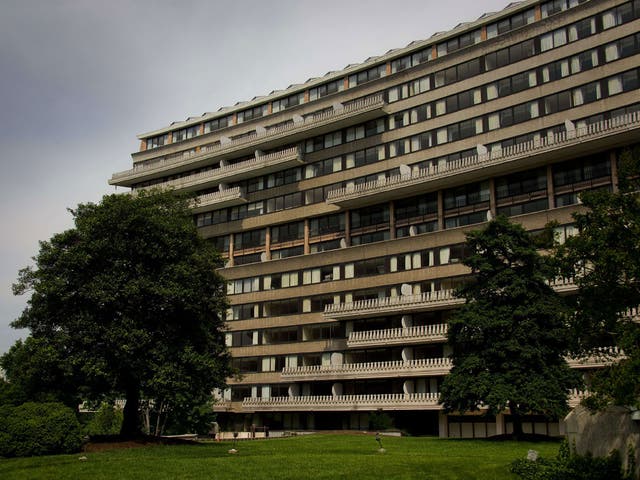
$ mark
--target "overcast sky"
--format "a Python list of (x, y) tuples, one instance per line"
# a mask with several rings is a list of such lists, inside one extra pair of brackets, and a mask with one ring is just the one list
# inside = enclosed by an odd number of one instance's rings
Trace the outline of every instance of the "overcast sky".
[(10, 289), (19, 269), (30, 264), (38, 249), (38, 242), (72, 226), (67, 209), (84, 202), (98, 202), (102, 195), (116, 191), (106, 183), (113, 172), (131, 168), (130, 154), (139, 148), (136, 134), (156, 129), (177, 121), (289, 86), (403, 46), (463, 22), (476, 20), (482, 13), (501, 10), (509, 0), (455, 0), (406, 0), (399, 2), (384, 0), (174, 0), (0, 0), (0, 162), (0, 224), (3, 230), (0, 242), (0, 354), (6, 351), (23, 333), (8, 327), (24, 308), (27, 298), (13, 296)]

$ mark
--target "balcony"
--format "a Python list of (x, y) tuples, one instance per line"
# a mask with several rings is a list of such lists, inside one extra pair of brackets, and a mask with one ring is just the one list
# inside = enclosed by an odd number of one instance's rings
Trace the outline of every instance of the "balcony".
[(420, 343), (441, 342), (445, 342), (447, 338), (447, 324), (438, 324), (436, 325), (425, 325), (402, 328), (355, 332), (350, 332), (347, 342), (348, 348), (356, 348), (370, 346), (405, 345)]
[(114, 173), (109, 183), (113, 185), (130, 186), (135, 183), (201, 167), (209, 163), (209, 159), (223, 160), (253, 154), (257, 148), (266, 150), (297, 142), (309, 137), (321, 134), (373, 119), (384, 113), (383, 109), (385, 105), (382, 94), (378, 94), (363, 98), (323, 113), (305, 118), (299, 117), (292, 122), (268, 130), (263, 128), (252, 135), (232, 140), (226, 139), (217, 144), (199, 152), (167, 159), (160, 159), (156, 162), (138, 166), (126, 171)]
[[(307, 411), (371, 411), (379, 409), (388, 410), (441, 410), (442, 407), (439, 402), (439, 393), (414, 393), (412, 394), (382, 394), (360, 395), (316, 396), (281, 397), (261, 398), (245, 398), (242, 403), (242, 411)], [(572, 389), (569, 393), (569, 405), (574, 408), (588, 393)]]
[(432, 358), (415, 360), (365, 363), (356, 363), (336, 365), (322, 365), (291, 367), (284, 368), (282, 372), (282, 380), (303, 381), (326, 380), (355, 379), (401, 377), (430, 376), (444, 375), (448, 373), (452, 364), (449, 358)]
[(464, 299), (455, 297), (453, 290), (442, 290), (433, 292), (427, 292), (420, 294), (362, 300), (348, 303), (334, 304), (326, 306), (323, 315), (325, 319), (338, 320), (371, 316), (376, 316), (391, 313), (397, 313), (405, 311), (422, 311), (440, 309), (457, 306), (464, 303)]
[(198, 196), (194, 203), (193, 212), (198, 213), (210, 209), (213, 205), (216, 208), (223, 208), (242, 204), (247, 202), (247, 201), (240, 187), (235, 187), (233, 188)]
[(568, 358), (567, 363), (573, 368), (579, 369), (590, 368), (599, 368), (611, 365), (624, 358), (625, 358), (624, 352), (617, 347), (604, 347), (596, 350), (589, 355), (579, 358)]
[(637, 137), (640, 126), (640, 112), (636, 112), (611, 119), (600, 121), (584, 127), (512, 146), (501, 150), (460, 159), (460, 160), (423, 169), (400, 175), (334, 190), (328, 193), (326, 202), (344, 207), (351, 207), (414, 195), (424, 191), (424, 185), (429, 182), (431, 191), (448, 186), (450, 177), (457, 176), (461, 183), (477, 180), (477, 171), (482, 170), (482, 177), (488, 177), (504, 170), (503, 165), (508, 164), (511, 170), (521, 165), (528, 168), (545, 163), (557, 156), (557, 151), (566, 149), (570, 147), (574, 155), (593, 152), (602, 145), (610, 148), (627, 141), (634, 141)]
[[(355, 318), (362, 318), (387, 314), (396, 314), (404, 312), (413, 312), (453, 308), (464, 303), (464, 298), (455, 297), (455, 290), (441, 290), (419, 294), (361, 300), (353, 302), (326, 305), (323, 314), (324, 320), (341, 320)], [(573, 278), (557, 279), (549, 283), (558, 293), (563, 294), (578, 291)]]
[(281, 397), (261, 398), (245, 398), (242, 404), (242, 409), (249, 411), (373, 411), (378, 409), (391, 410), (440, 410), (437, 393), (415, 393), (413, 394), (382, 394), (360, 395), (316, 396)]

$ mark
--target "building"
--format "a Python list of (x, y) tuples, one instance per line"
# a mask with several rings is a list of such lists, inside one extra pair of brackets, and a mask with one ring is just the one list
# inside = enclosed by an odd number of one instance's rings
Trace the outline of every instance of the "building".
[[(222, 422), (283, 428), (368, 428), (370, 412), (382, 409), (394, 417), (397, 427), (444, 436), (484, 436), (509, 429), (508, 417), (445, 417), (437, 401), (439, 384), (450, 368), (446, 343), (446, 320), (459, 302), (450, 290), (465, 280), (468, 270), (462, 265), (464, 234), (498, 213), (508, 215), (533, 232), (554, 219), (561, 238), (573, 232), (571, 213), (580, 208), (577, 194), (585, 189), (617, 187), (616, 159), (621, 147), (640, 141), (640, 0), (524, 0), (443, 33), (299, 85), (140, 135), (141, 150), (133, 154), (133, 169), (114, 174), (109, 183), (134, 189), (160, 185), (198, 194), (194, 214), (199, 230), (223, 252), (226, 264), (221, 273), (229, 280), (228, 344), (242, 379), (229, 379), (230, 388), (218, 405)], [(540, 432), (558, 432), (558, 426), (533, 417), (525, 427)], [(574, 363), (577, 368), (597, 368), (597, 358)], [(572, 291), (571, 282), (556, 285), (562, 291)]]

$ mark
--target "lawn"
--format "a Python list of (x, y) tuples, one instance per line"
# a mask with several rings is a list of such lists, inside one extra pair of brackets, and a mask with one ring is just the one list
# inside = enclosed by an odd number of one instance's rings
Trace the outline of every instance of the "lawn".
[[(238, 442), (235, 456), (228, 453), (232, 443), (210, 443), (191, 445), (152, 446), (82, 454), (0, 460), (0, 478), (4, 480), (23, 479), (89, 479), (93, 480), (112, 479), (160, 480), (165, 479), (305, 479), (444, 479), (507, 479), (516, 478), (509, 473), (508, 466), (513, 459), (526, 456), (528, 449), (535, 449), (548, 458), (556, 455), (559, 443), (496, 442), (490, 441), (405, 437), (399, 438), (383, 437), (382, 442), (386, 452), (380, 454), (374, 437), (363, 435), (315, 435), (287, 438)], [(86, 461), (78, 459), (83, 455), (87, 457)]]

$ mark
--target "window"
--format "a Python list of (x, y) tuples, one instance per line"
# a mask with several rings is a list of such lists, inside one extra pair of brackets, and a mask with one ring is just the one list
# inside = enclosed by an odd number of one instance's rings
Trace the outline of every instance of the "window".
[(304, 93), (297, 93), (282, 99), (276, 100), (272, 102), (272, 112), (276, 113), (295, 106), (303, 102), (304, 98)]
[(146, 139), (146, 148), (149, 149), (157, 148), (165, 145), (168, 144), (169, 139), (169, 135), (167, 134), (166, 134)]
[(225, 117), (217, 118), (204, 123), (204, 134), (209, 133), (226, 127), (231, 124), (231, 116), (227, 116)]
[(344, 88), (344, 79), (339, 79), (316, 87), (309, 90), (309, 100), (312, 101), (326, 96), (335, 93), (342, 91)]
[(309, 223), (310, 236), (317, 236), (332, 233), (344, 232), (345, 226), (345, 218), (344, 214), (340, 213), (339, 214), (329, 215), (328, 216), (312, 218)]
[(445, 210), (453, 209), (490, 201), (489, 200), (489, 181), (466, 185), (453, 189), (445, 190), (444, 195), (444, 206)]
[(356, 74), (349, 76), (348, 81), (349, 88), (386, 76), (386, 66), (387, 65), (383, 64), (364, 71), (359, 72)]
[(296, 240), (304, 238), (304, 222), (292, 222), (292, 223), (271, 227), (271, 243), (277, 243)]
[(387, 204), (377, 205), (354, 210), (350, 212), (351, 218), (351, 228), (359, 228), (388, 223), (389, 221), (389, 208)]
[(199, 134), (200, 125), (190, 127), (186, 128), (176, 131), (172, 132), (172, 143), (181, 141), (192, 138)]
[(437, 192), (432, 193), (410, 198), (407, 199), (397, 200), (394, 205), (395, 220), (404, 220), (416, 217), (420, 217), (437, 213)]
[(499, 199), (540, 191), (546, 191), (546, 168), (540, 168), (540, 169), (525, 171), (502, 177), (495, 179), (496, 198)]
[(267, 105), (260, 105), (237, 113), (237, 123), (241, 123), (257, 118), (261, 117), (267, 113)]
[(256, 230), (250, 231), (234, 234), (234, 249), (239, 250), (247, 248), (252, 248), (261, 246), (265, 246), (266, 234), (265, 229), (260, 229)]
[(488, 39), (496, 37), (498, 35), (534, 22), (535, 20), (535, 9), (529, 9), (495, 23), (487, 25), (487, 37)]

